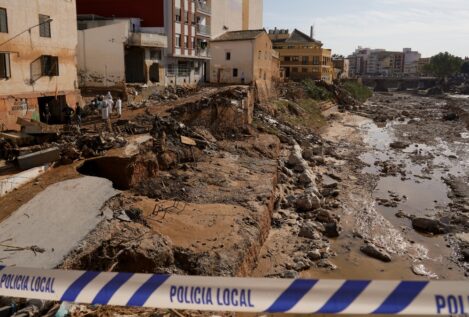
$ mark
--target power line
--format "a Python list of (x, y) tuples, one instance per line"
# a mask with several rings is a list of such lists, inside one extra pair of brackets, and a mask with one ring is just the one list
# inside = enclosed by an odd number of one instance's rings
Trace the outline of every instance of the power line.
[(0, 43), (0, 47), (27, 32), (30, 32), (33, 28), (43, 25), (41, 24), (49, 23), (53, 21), (53, 19), (49, 19), (47, 20), (42, 22), (29, 28), (14, 36), (6, 41), (2, 43)]

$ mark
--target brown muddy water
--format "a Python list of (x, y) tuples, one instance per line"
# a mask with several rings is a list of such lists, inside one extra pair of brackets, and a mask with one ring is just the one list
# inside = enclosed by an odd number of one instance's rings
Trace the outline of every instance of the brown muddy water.
[[(412, 144), (406, 149), (391, 149), (390, 144), (398, 139), (394, 132), (407, 122), (393, 121), (381, 127), (366, 119), (355, 128), (362, 137), (364, 144), (360, 160), (367, 165), (361, 172), (362, 176), (374, 179), (376, 185), (367, 198), (362, 192), (350, 193), (352, 200), (355, 195), (357, 203), (364, 210), (344, 215), (341, 220), (344, 225), (344, 233), (332, 244), (337, 256), (331, 259), (338, 269), (326, 272), (315, 270), (306, 271), (301, 275), (308, 278), (392, 279), (437, 279), (456, 280), (465, 279), (464, 270), (451, 260), (456, 255), (454, 250), (444, 236), (433, 236), (420, 234), (413, 229), (409, 218), (397, 218), (395, 213), (402, 212), (408, 215), (432, 217), (440, 210), (446, 209), (451, 201), (448, 197), (449, 189), (442, 178), (452, 175), (461, 176), (469, 172), (469, 147), (467, 143), (445, 142), (439, 139), (431, 145), (425, 144)], [(393, 259), (392, 263), (384, 263), (364, 256), (359, 250), (364, 240), (369, 240), (386, 248), (391, 254)], [(400, 166), (403, 173), (396, 176), (380, 174), (380, 168), (374, 163), (387, 161)], [(398, 206), (388, 207), (377, 204), (376, 199), (391, 199), (398, 196)], [(417, 276), (411, 268), (418, 265), (424, 267), (428, 274), (427, 276)], [(356, 237), (356, 232), (365, 232), (362, 237)], [(460, 135), (464, 137), (468, 132), (463, 130)]]

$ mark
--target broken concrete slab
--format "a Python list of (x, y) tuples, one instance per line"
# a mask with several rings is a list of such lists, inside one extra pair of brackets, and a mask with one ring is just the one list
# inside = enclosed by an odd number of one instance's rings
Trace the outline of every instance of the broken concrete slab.
[[(112, 187), (112, 182), (105, 179), (93, 177), (83, 177), (61, 182), (48, 187), (16, 211), (7, 219), (0, 224), (0, 241), (6, 241), (3, 243), (11, 246), (30, 249), (22, 251), (7, 251), (13, 248), (0, 247), (0, 256), (3, 265), (42, 268), (53, 268), (60, 264), (68, 253), (72, 251), (85, 236), (98, 225), (102, 219), (100, 210), (107, 200), (119, 192)], [(30, 251), (33, 246), (44, 249), (43, 253)]]
[(60, 160), (60, 150), (56, 146), (51, 148), (36, 152), (23, 155), (18, 157), (17, 160), (19, 168), (23, 170), (29, 169), (49, 163), (51, 163)]
[(48, 168), (47, 166), (42, 166), (34, 168), (19, 173), (14, 175), (3, 178), (0, 179), (0, 197), (1, 197), (14, 190), (24, 185), (38, 177), (44, 173)]

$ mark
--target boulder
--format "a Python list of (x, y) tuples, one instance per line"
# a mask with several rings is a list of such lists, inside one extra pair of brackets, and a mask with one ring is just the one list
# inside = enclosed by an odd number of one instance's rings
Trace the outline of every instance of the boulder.
[(334, 223), (330, 223), (324, 224), (325, 229), (324, 234), (326, 237), (331, 238), (336, 238), (340, 236), (341, 229), (337, 222), (332, 222)]
[(394, 149), (404, 149), (410, 146), (410, 144), (402, 141), (395, 141), (390, 144), (390, 147)]
[(297, 211), (302, 212), (306, 212), (318, 209), (321, 205), (321, 201), (319, 197), (311, 191), (305, 191), (305, 193), (297, 199), (296, 203), (295, 203)]
[(412, 225), (414, 229), (418, 231), (423, 233), (440, 234), (444, 234), (449, 232), (449, 230), (448, 226), (436, 219), (425, 218), (421, 217), (422, 218), (416, 218), (412, 219)]
[(369, 256), (384, 262), (391, 262), (391, 256), (382, 248), (378, 247), (373, 244), (368, 244), (362, 247), (361, 246), (360, 251)]
[(461, 251), (464, 261), (469, 262), (469, 248), (466, 248)]
[(316, 261), (321, 259), (322, 257), (321, 252), (317, 249), (313, 249), (315, 250), (312, 250), (307, 253), (307, 257), (312, 261)]
[(315, 153), (313, 149), (309, 148), (307, 149), (305, 149), (302, 154), (303, 159), (307, 160), (308, 161), (312, 161), (312, 160), (315, 155)]
[(459, 119), (459, 117), (456, 113), (450, 112), (451, 113), (447, 113), (443, 115), (443, 120), (448, 121), (455, 121)]
[(317, 230), (313, 224), (309, 222), (306, 223), (304, 223), (301, 227), (298, 236), (301, 237), (314, 240), (318, 240), (321, 239), (321, 235)]

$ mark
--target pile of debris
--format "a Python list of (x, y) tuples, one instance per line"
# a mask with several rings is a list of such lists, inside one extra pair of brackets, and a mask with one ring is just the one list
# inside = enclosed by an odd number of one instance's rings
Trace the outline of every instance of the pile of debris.
[(175, 100), (186, 97), (197, 92), (197, 88), (184, 87), (180, 86), (175, 87), (171, 86), (167, 86), (169, 87), (165, 87), (162, 91), (156, 92), (154, 92), (147, 98), (152, 101), (163, 102), (165, 102)]

